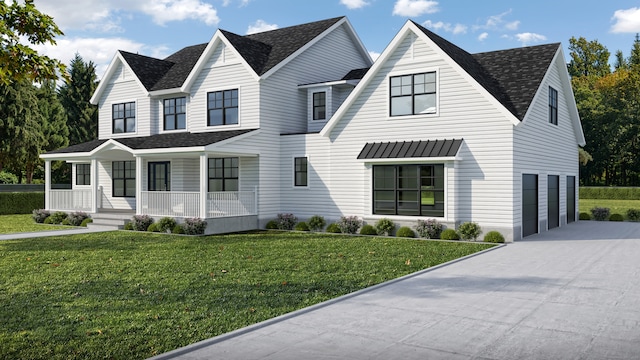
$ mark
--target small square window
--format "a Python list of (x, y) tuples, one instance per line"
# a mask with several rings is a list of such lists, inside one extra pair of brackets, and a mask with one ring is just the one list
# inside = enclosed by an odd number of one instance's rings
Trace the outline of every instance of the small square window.
[(436, 113), (437, 108), (436, 87), (436, 72), (429, 72), (417, 74), (390, 77), (390, 116), (399, 116), (425, 114), (431, 114)]

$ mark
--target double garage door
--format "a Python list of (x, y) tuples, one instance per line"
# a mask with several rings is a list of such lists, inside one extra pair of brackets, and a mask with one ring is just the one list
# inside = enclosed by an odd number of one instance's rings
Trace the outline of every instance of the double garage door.
[[(522, 193), (522, 221), (523, 237), (534, 234), (538, 232), (539, 214), (539, 195), (538, 174), (523, 174), (522, 184), (523, 188)], [(555, 175), (548, 175), (547, 180), (547, 216), (549, 229), (560, 226), (560, 185), (559, 176)], [(566, 198), (567, 222), (571, 222), (575, 221), (575, 176), (567, 176), (567, 185)]]

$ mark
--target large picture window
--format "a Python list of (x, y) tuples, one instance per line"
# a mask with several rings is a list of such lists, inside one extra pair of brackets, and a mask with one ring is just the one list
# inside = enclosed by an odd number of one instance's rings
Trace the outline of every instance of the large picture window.
[(212, 158), (208, 159), (208, 192), (231, 191), (239, 191), (239, 159), (234, 157), (235, 158)]
[(186, 97), (182, 97), (178, 98), (166, 99), (164, 101), (164, 130), (171, 130), (186, 129)]
[(91, 185), (90, 178), (90, 164), (76, 164), (76, 185)]
[(397, 76), (390, 77), (390, 116), (396, 116), (427, 114), (436, 113), (437, 108), (436, 93), (436, 72), (425, 73)]
[(136, 183), (135, 174), (136, 172), (135, 161), (114, 161), (112, 164), (112, 181), (113, 197), (135, 197), (136, 189)]
[(238, 92), (237, 88), (232, 90), (228, 90), (212, 92), (207, 94), (208, 103), (207, 107), (208, 111), (208, 125), (211, 126), (238, 124)]
[(308, 184), (308, 159), (305, 157), (295, 157), (294, 160), (294, 185), (297, 187), (306, 187)]
[(112, 129), (113, 133), (119, 133), (136, 132), (136, 107), (135, 102), (130, 102), (126, 103), (112, 104)]
[(549, 123), (556, 125), (558, 125), (558, 91), (551, 87), (549, 87)]
[(431, 165), (379, 165), (373, 166), (373, 213), (383, 215), (425, 216), (444, 217), (444, 167), (441, 163)]

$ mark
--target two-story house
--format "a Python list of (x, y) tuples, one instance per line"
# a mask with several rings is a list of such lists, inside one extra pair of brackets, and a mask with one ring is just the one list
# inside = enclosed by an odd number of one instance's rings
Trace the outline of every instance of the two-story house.
[[(202, 217), (209, 223), (207, 233), (224, 232), (259, 228), (279, 213), (293, 213), (302, 219), (317, 214), (332, 220), (344, 215), (357, 215), (370, 222), (386, 216), (401, 224), (413, 225), (417, 219), (435, 218), (452, 228), (464, 221), (477, 221), (485, 231), (500, 230), (510, 241), (576, 220), (577, 207), (578, 146), (585, 143), (560, 44), (554, 44), (477, 54), (470, 54), (409, 20), (374, 64), (347, 19), (342, 17), (244, 36), (218, 30), (209, 43), (185, 48), (163, 60), (118, 51), (91, 101), (99, 106), (99, 140), (43, 154), (46, 165), (46, 207), (52, 210), (86, 210), (98, 217), (111, 209), (155, 216)], [(73, 190), (51, 190), (48, 170), (53, 159), (73, 163)]]

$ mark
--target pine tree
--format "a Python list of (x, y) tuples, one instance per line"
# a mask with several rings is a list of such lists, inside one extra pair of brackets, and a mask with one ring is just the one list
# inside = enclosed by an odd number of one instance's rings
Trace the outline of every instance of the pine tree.
[(629, 60), (629, 65), (632, 66), (640, 66), (640, 35), (636, 34), (634, 42), (632, 47), (631, 54)]
[(66, 113), (66, 122), (69, 129), (69, 145), (73, 145), (93, 140), (97, 138), (97, 133), (98, 111), (96, 106), (90, 104), (90, 100), (97, 86), (95, 67), (94, 62), (85, 63), (80, 55), (76, 54), (74, 59), (70, 62), (69, 69), (69, 76), (64, 85), (60, 86), (59, 93), (60, 101)]

